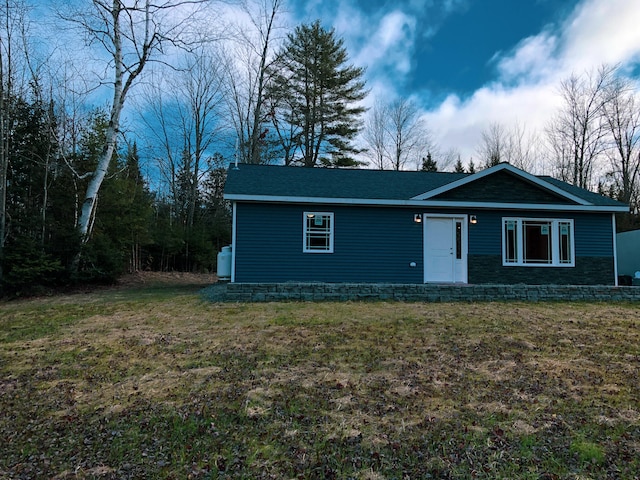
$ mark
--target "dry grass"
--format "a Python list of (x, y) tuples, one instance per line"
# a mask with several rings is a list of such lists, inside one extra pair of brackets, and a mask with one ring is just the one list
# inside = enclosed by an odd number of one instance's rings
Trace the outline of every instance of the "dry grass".
[(0, 478), (502, 478), (638, 478), (640, 451), (640, 306), (631, 304), (489, 303), (474, 304), (350, 303), (209, 304), (195, 296), (197, 281), (176, 286), (155, 282), (87, 294), (0, 304), (0, 436)]

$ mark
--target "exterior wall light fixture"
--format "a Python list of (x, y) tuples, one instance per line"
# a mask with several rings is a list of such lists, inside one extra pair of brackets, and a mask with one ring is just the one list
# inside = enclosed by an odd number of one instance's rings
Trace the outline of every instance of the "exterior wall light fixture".
[(422, 215), (420, 214), (414, 214), (414, 222), (417, 223), (421, 223), (422, 221)]
[(471, 215), (470, 218), (470, 223), (473, 224), (477, 224), (477, 219), (476, 215)]

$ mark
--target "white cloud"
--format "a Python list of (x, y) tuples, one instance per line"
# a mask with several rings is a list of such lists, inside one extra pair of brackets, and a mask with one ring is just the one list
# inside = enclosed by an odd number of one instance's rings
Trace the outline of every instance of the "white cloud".
[(462, 99), (452, 93), (439, 105), (424, 114), (443, 148), (457, 148), (462, 154), (464, 163), (474, 156), (483, 129), (493, 122), (499, 122), (508, 127), (518, 121), (529, 129), (541, 131), (561, 103), (557, 91), (559, 81), (573, 73), (579, 73), (596, 68), (604, 63), (626, 65), (640, 61), (640, 1), (618, 0), (584, 0), (573, 11), (565, 21), (554, 29), (550, 25), (537, 35), (523, 39), (509, 54), (496, 53), (492, 61), (496, 63), (498, 76), (496, 80), (478, 90), (468, 98)]
[(564, 38), (565, 43), (562, 54), (564, 62), (576, 69), (582, 69), (589, 68), (598, 63), (612, 63), (624, 62), (634, 59), (638, 60), (640, 52), (640, 2), (633, 0), (586, 0), (577, 8), (572, 17), (565, 26)]
[[(624, 65), (640, 60), (640, 0), (581, 0), (562, 22), (544, 27), (538, 34), (523, 39), (514, 46), (505, 45), (489, 62), (496, 68), (496, 78), (468, 97), (461, 98), (453, 92), (424, 114), (442, 149), (457, 148), (462, 154), (465, 162), (475, 155), (482, 130), (494, 121), (508, 126), (518, 123), (530, 130), (542, 130), (559, 105), (560, 99), (557, 93), (559, 82), (571, 74), (597, 67), (603, 63), (620, 63)], [(343, 39), (352, 63), (367, 68), (367, 87), (371, 92), (365, 103), (370, 106), (378, 99), (390, 100), (403, 94), (403, 84), (415, 67), (414, 58), (418, 45), (441, 28), (449, 15), (465, 10), (472, 0), (403, 0), (375, 9), (363, 10), (357, 0), (307, 0), (304, 4), (303, 18), (288, 18), (291, 26), (321, 18), (324, 26), (335, 28), (337, 36)]]
[(559, 103), (557, 97), (553, 92), (553, 87), (547, 84), (533, 84), (514, 88), (506, 88), (496, 85), (479, 89), (468, 99), (463, 101), (456, 95), (450, 95), (435, 109), (426, 113), (424, 117), (437, 139), (442, 149), (455, 148), (461, 152), (463, 163), (467, 163), (472, 157), (477, 166), (477, 150), (481, 137), (481, 132), (491, 124), (497, 122), (507, 126), (518, 124), (531, 131), (541, 128)]
[(395, 2), (390, 9), (386, 2), (374, 2), (378, 7), (368, 11), (364, 11), (357, 0), (324, 0), (320, 3), (314, 0), (309, 2), (305, 11), (307, 15), (317, 14), (326, 24), (335, 27), (338, 36), (343, 38), (352, 58), (356, 64), (368, 67), (370, 81), (376, 81), (376, 76), (388, 76), (393, 75), (396, 82), (401, 83), (406, 75), (410, 73), (414, 67), (413, 59), (417, 44), (424, 41), (437, 32), (445, 18), (457, 11), (467, 9), (470, 0), (400, 0)]
[[(305, 13), (309, 18), (321, 18), (325, 28), (335, 28), (337, 37), (344, 40), (351, 62), (359, 66), (366, 67), (371, 74), (368, 78), (373, 79), (379, 74), (386, 75), (406, 75), (411, 69), (411, 58), (414, 51), (417, 21), (414, 16), (398, 9), (390, 11), (381, 9), (366, 13), (352, 0), (346, 0), (318, 2), (314, 0), (306, 4)], [(422, 4), (426, 0), (419, 0)]]
[(393, 11), (382, 17), (367, 42), (359, 52), (354, 60), (358, 65), (367, 65), (369, 70), (375, 71), (384, 68), (384, 73), (394, 75), (398, 74), (405, 75), (411, 70), (412, 56), (414, 48), (416, 19), (400, 11)]
[(530, 80), (545, 78), (556, 69), (557, 62), (552, 60), (557, 47), (557, 37), (549, 32), (543, 32), (541, 34), (527, 38), (521, 41), (515, 49), (512, 55), (501, 58), (501, 51), (493, 57), (499, 61), (497, 66), (500, 76), (503, 81), (516, 81), (522, 79)]

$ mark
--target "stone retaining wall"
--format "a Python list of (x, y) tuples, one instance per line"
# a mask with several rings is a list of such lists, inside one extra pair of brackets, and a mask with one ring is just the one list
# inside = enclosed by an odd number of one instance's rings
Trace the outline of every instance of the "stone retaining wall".
[(462, 301), (602, 301), (640, 301), (640, 287), (552, 285), (444, 285), (422, 284), (371, 284), (349, 283), (218, 283), (203, 293), (212, 300), (236, 302), (301, 301), (356, 301), (379, 300), (439, 302)]

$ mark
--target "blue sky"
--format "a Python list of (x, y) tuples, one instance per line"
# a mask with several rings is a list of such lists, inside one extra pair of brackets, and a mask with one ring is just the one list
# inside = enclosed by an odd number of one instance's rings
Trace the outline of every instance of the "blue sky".
[[(513, 49), (522, 39), (538, 33), (547, 26), (562, 19), (578, 2), (574, 0), (494, 0), (406, 1), (358, 0), (353, 2), (323, 1), (320, 6), (309, 2), (300, 2), (295, 11), (302, 18), (320, 18), (330, 27), (338, 18), (341, 36), (348, 38), (354, 44), (351, 50), (359, 51), (362, 45), (367, 45), (367, 36), (358, 37), (358, 33), (341, 23), (346, 13), (372, 26), (388, 27), (387, 32), (391, 35), (393, 27), (399, 28), (405, 36), (404, 46), (410, 55), (410, 70), (400, 85), (412, 93), (427, 93), (435, 97), (455, 91), (462, 95), (470, 94), (485, 83), (491, 81), (495, 74), (495, 57)], [(384, 74), (384, 67), (380, 73), (375, 65), (370, 65), (373, 74)]]
[[(542, 136), (545, 127), (561, 104), (558, 89), (561, 81), (573, 73), (580, 74), (606, 64), (620, 64), (624, 70), (640, 81), (640, 0), (286, 0), (278, 24), (290, 31), (302, 22), (310, 23), (319, 18), (326, 28), (334, 28), (338, 36), (343, 39), (352, 63), (366, 68), (365, 78), (370, 92), (365, 102), (370, 107), (378, 100), (410, 98), (421, 107), (421, 113), (441, 151), (453, 149), (460, 153), (464, 164), (477, 157), (482, 131), (497, 122), (508, 128), (517, 125), (526, 130), (529, 137)], [(211, 3), (212, 13), (206, 26), (220, 28), (224, 19), (242, 21), (237, 6), (239, 0)], [(73, 56), (77, 67), (84, 68), (86, 62), (78, 63), (75, 49), (58, 49)], [(271, 0), (242, 0), (255, 5), (270, 4)], [(532, 173), (548, 174), (543, 163)], [(37, 4), (46, 0), (33, 0)]]
[(366, 80), (371, 93), (367, 101), (371, 103), (377, 98), (411, 97), (422, 107), (424, 116), (441, 149), (456, 148), (461, 154), (465, 163), (476, 154), (482, 130), (495, 122), (509, 126), (517, 123), (532, 134), (540, 133), (560, 104), (558, 93), (559, 82), (573, 73), (579, 74), (605, 64), (619, 64), (628, 72), (637, 74), (640, 60), (640, 0), (297, 0), (290, 0), (288, 23), (309, 22), (319, 18), (326, 28), (333, 28), (344, 40), (352, 62), (367, 69)]

